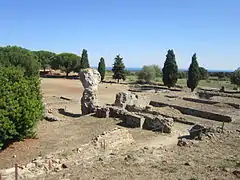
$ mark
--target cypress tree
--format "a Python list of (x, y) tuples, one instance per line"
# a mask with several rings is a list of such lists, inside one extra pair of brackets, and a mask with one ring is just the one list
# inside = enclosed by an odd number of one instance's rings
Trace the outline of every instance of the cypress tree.
[(174, 87), (177, 81), (178, 75), (178, 67), (176, 63), (174, 51), (172, 50), (168, 50), (168, 52), (166, 56), (166, 61), (165, 61), (163, 69), (162, 68), (163, 74), (163, 81), (164, 85), (168, 87), (168, 88), (173, 87)]
[(88, 54), (86, 49), (83, 49), (81, 57), (81, 62), (80, 69), (90, 68), (88, 67), (90, 67), (88, 58)]
[(102, 57), (101, 56), (100, 61), (98, 65), (98, 70), (101, 76), (101, 81), (103, 81), (104, 80), (106, 68), (104, 58)]
[(114, 74), (113, 75), (113, 79), (117, 79), (118, 80), (118, 84), (120, 79), (126, 80), (125, 79), (125, 66), (123, 62), (123, 58), (121, 57), (119, 56), (121, 55), (117, 55), (115, 58), (115, 59), (112, 70)]
[(197, 57), (195, 53), (192, 57), (192, 61), (189, 68), (188, 73), (188, 77), (187, 84), (188, 88), (190, 88), (192, 92), (193, 92), (195, 88), (196, 88), (198, 84), (200, 79), (200, 75), (199, 66), (197, 61)]

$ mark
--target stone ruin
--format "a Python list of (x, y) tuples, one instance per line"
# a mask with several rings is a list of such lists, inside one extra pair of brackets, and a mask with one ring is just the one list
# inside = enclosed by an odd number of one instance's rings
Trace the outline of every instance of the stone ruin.
[(174, 118), (178, 118), (170, 115), (164, 114), (159, 111), (153, 110), (151, 106), (148, 106), (149, 102), (149, 100), (145, 98), (129, 92), (121, 92), (116, 95), (116, 99), (114, 104), (112, 105), (108, 105), (104, 107), (96, 107), (95, 114), (96, 117), (102, 118), (106, 118), (110, 117), (114, 118), (118, 118), (122, 121), (122, 125), (133, 128), (139, 128), (148, 130), (159, 131), (165, 133), (171, 133), (171, 129), (173, 125)]
[(98, 84), (100, 83), (101, 77), (99, 73), (96, 69), (88, 68), (83, 70), (79, 72), (80, 79), (84, 88), (83, 97), (82, 95), (81, 102), (81, 106), (82, 114), (84, 115), (89, 114), (94, 112), (95, 108), (98, 104), (97, 92), (98, 90)]
[[(45, 179), (45, 174), (54, 174), (72, 166), (82, 164), (88, 164), (93, 161), (96, 157), (101, 157), (108, 158), (107, 154), (113, 153), (117, 152), (123, 148), (127, 147), (135, 142), (131, 134), (127, 129), (123, 128), (115, 128), (111, 130), (106, 131), (99, 135), (94, 137), (92, 140), (85, 144), (83, 144), (69, 151), (68, 156), (65, 155), (66, 151), (59, 151), (52, 154), (49, 154), (45, 156), (39, 156), (35, 158), (30, 162), (26, 164), (18, 164), (18, 175), (19, 179)], [(0, 169), (0, 179), (9, 180), (15, 179), (15, 167), (11, 167), (13, 168)]]
[(107, 118), (109, 117), (114, 118), (118, 118), (122, 121), (122, 125), (127, 127), (138, 128), (149, 130), (158, 131), (165, 133), (171, 133), (171, 129), (174, 121), (181, 121), (181, 122), (185, 120), (184, 116), (177, 110), (172, 108), (169, 109), (165, 108), (156, 108), (149, 105), (150, 101), (146, 97), (138, 95), (128, 92), (121, 92), (116, 95), (115, 103), (101, 107), (98, 104), (98, 100), (97, 96), (98, 86), (101, 78), (99, 72), (95, 69), (88, 68), (83, 70), (79, 73), (80, 79), (83, 85), (84, 89), (83, 95), (81, 99), (81, 104), (82, 114), (85, 115), (93, 113), (95, 117), (102, 118)]

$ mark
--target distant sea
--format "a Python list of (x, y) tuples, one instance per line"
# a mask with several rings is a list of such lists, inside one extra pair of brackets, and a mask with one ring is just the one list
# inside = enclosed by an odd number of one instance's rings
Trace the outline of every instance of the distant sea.
[[(139, 71), (143, 68), (137, 67), (126, 67), (125, 69), (129, 71)], [(233, 70), (208, 70), (208, 72), (233, 72)], [(189, 71), (186, 69), (179, 69), (179, 71)], [(108, 67), (105, 69), (110, 70), (112, 69), (112, 67)]]

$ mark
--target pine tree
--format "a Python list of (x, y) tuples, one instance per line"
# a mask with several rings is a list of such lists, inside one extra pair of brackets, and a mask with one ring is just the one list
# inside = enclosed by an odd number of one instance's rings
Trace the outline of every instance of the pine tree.
[(199, 66), (197, 61), (197, 57), (195, 53), (192, 57), (192, 61), (189, 68), (188, 73), (188, 77), (187, 84), (188, 88), (190, 88), (192, 92), (193, 92), (195, 88), (196, 88), (198, 84), (200, 79), (200, 75)]
[(120, 79), (126, 80), (125, 79), (125, 66), (123, 62), (123, 58), (121, 57), (119, 56), (121, 55), (117, 55), (115, 58), (115, 59), (112, 70), (114, 74), (113, 73), (113, 78), (118, 80), (118, 84)]
[(166, 61), (165, 61), (163, 69), (162, 68), (163, 74), (163, 82), (165, 86), (168, 86), (168, 88), (175, 86), (176, 82), (177, 82), (178, 74), (178, 67), (176, 63), (174, 51), (172, 50), (168, 50), (168, 52), (166, 56)]
[(104, 59), (102, 56), (98, 65), (98, 70), (101, 76), (101, 81), (103, 81), (104, 80), (106, 68)]
[(86, 49), (83, 49), (81, 57), (80, 69), (90, 68), (88, 67), (90, 67), (88, 58), (88, 54)]

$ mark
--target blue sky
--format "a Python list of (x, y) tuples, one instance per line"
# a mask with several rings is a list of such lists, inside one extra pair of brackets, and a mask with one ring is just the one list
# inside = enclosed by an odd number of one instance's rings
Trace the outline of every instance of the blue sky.
[(238, 54), (240, 49), (240, 0), (234, 0), (136, 0), (39, 0), (0, 0), (0, 46), (11, 45), (16, 45), (35, 50), (44, 49), (58, 53), (63, 52), (72, 52), (80, 55), (83, 48), (88, 50), (90, 65), (96, 66), (101, 56), (105, 57), (106, 65), (111, 66), (113, 62), (113, 58), (119, 53), (123, 56), (125, 65), (129, 67), (141, 67), (142, 65), (157, 64), (162, 67), (165, 60), (165, 56), (168, 49), (174, 49), (177, 62), (180, 68), (188, 68), (193, 53), (197, 53), (199, 64), (209, 69), (213, 69), (233, 70), (240, 66), (240, 59)]

